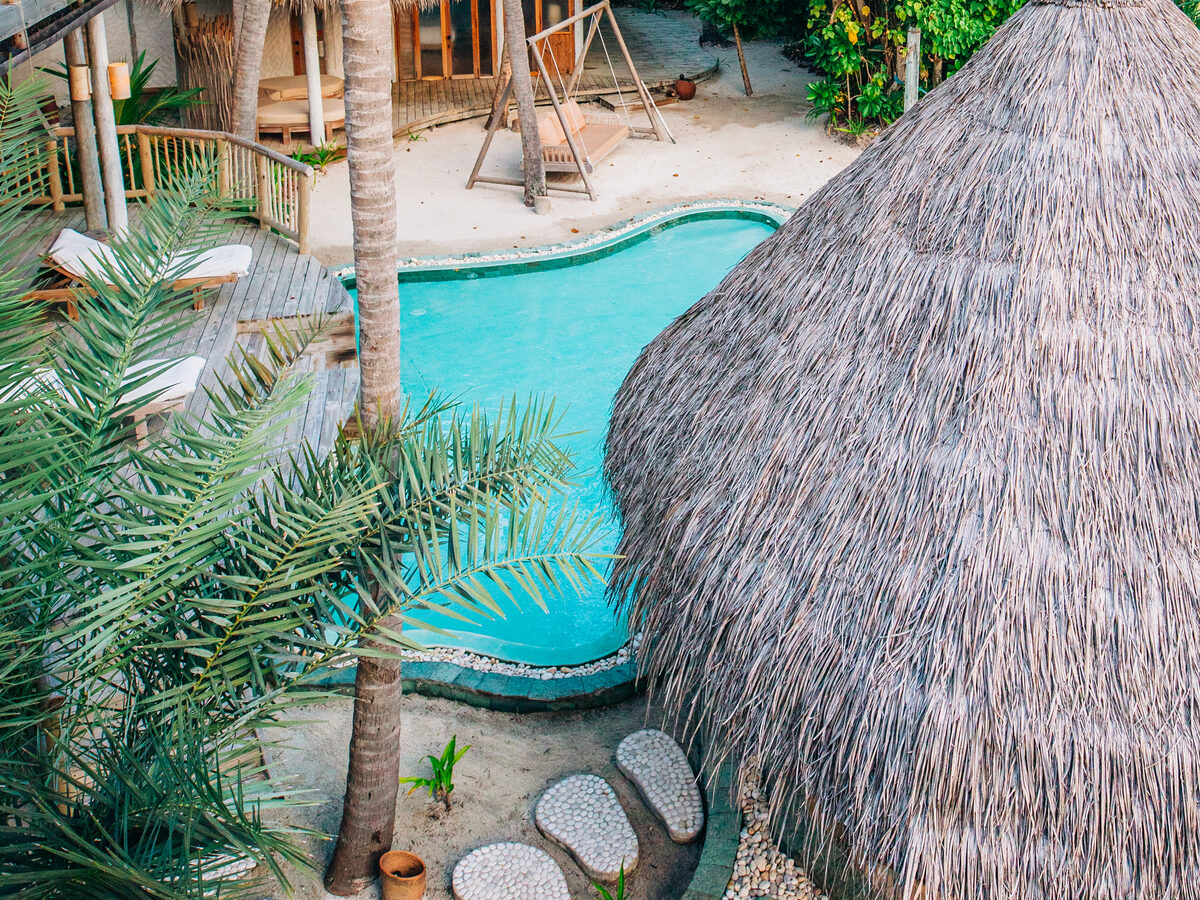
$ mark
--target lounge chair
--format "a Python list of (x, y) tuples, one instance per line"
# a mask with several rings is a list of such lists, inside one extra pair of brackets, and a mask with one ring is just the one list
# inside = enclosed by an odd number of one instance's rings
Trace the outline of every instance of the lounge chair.
[[(76, 318), (75, 297), (77, 291), (86, 289), (82, 283), (89, 273), (105, 278), (106, 265), (113, 265), (117, 258), (107, 244), (70, 229), (64, 229), (50, 248), (45, 264), (63, 277), (65, 284), (33, 291), (28, 295), (37, 299), (65, 301), (71, 318)], [(224, 283), (233, 282), (248, 274), (253, 254), (251, 247), (241, 244), (231, 244), (211, 248), (197, 255), (189, 266), (173, 284), (178, 289), (193, 289), (195, 309), (203, 309), (202, 291)]]
[[(279, 133), (284, 144), (291, 144), (293, 131), (310, 132), (309, 105), (306, 100), (291, 100), (280, 102), (260, 104), (257, 115), (257, 128), (260, 136), (267, 133)], [(323, 98), (322, 105), (326, 141), (332, 141), (334, 129), (345, 127), (345, 107), (343, 99)]]
[[(576, 101), (570, 100), (561, 105), (563, 115), (581, 153), (586, 170), (592, 174), (595, 165), (612, 152), (630, 134), (630, 129), (614, 114), (585, 113)], [(545, 171), (550, 172), (577, 172), (579, 168), (568, 142), (562, 123), (552, 107), (539, 112), (538, 121)]]
[[(183, 409), (187, 399), (195, 390), (207, 360), (197, 355), (177, 359), (148, 381), (133, 388), (121, 397), (122, 405), (145, 401), (128, 413), (135, 423), (135, 433), (139, 443), (143, 444), (147, 436), (146, 418), (152, 415), (162, 415)], [(33, 394), (42, 391), (61, 391), (61, 381), (52, 370), (39, 370), (37, 374), (29, 376), (6, 396), (15, 397)], [(135, 381), (140, 374), (163, 365), (166, 360), (150, 359), (130, 366), (126, 374), (127, 383)]]

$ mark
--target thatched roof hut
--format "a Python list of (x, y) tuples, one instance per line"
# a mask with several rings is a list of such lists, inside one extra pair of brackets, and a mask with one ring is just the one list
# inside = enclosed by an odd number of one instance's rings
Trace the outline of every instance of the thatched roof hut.
[(1167, 0), (1030, 0), (960, 72), (910, 112), (642, 353), (616, 399), (606, 464), (625, 528), (615, 590), (628, 591), (647, 632), (645, 669), (716, 757), (761, 755), (776, 809), (809, 803), (838, 825), (863, 867), (892, 872), (901, 896), (920, 885), (935, 900), (1200, 898), (1200, 124), (1200, 31)]

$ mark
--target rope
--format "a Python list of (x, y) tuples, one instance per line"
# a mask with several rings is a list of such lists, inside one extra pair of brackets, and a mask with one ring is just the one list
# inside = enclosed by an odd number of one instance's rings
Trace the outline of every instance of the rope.
[[(619, 84), (603, 32), (603, 27), (598, 27), (597, 32), (600, 39), (612, 80), (617, 92), (622, 108), (625, 117), (626, 125), (632, 127), (632, 119), (622, 91)], [(598, 11), (597, 16), (601, 15)]]

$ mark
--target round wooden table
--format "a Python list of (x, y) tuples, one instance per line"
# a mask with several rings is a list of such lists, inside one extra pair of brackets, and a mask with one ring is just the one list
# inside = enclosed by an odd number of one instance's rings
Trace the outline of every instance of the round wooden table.
[[(307, 78), (304, 74), (263, 79), (259, 82), (260, 88), (271, 100), (277, 102), (307, 99)], [(342, 97), (344, 89), (344, 79), (333, 75), (321, 74), (320, 79), (322, 97), (331, 98)]]

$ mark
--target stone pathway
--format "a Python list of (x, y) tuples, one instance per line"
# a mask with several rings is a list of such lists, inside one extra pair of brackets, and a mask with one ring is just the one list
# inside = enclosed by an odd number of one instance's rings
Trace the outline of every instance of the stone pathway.
[[(597, 775), (581, 773), (567, 776), (549, 787), (540, 797), (534, 809), (534, 823), (541, 834), (568, 852), (586, 876), (597, 881), (616, 882), (623, 867), (628, 876), (639, 863), (639, 841), (613, 786)], [(633, 784), (646, 804), (660, 820), (676, 843), (695, 841), (705, 828), (704, 804), (686, 756), (674, 739), (660, 730), (645, 729), (625, 737), (616, 748), (617, 767)], [(562, 870), (553, 857), (538, 847), (516, 842), (502, 842), (478, 848), (457, 862), (451, 879), (456, 900), (569, 900), (568, 886)]]
[(633, 784), (647, 805), (662, 822), (675, 843), (689, 843), (699, 838), (704, 826), (703, 802), (693, 773), (683, 750), (674, 739), (660, 730), (647, 729), (630, 734), (619, 744), (616, 755), (617, 767)]
[(515, 842), (503, 842), (482, 847), (471, 852), (456, 864), (452, 878), (452, 890), (457, 900), (570, 900), (565, 877), (555, 860), (543, 850), (526, 844)]
[(627, 875), (635, 870), (638, 860), (638, 844), (637, 837), (612, 787), (603, 779), (595, 775), (579, 774), (567, 777), (549, 788), (538, 801), (535, 811), (535, 824), (541, 833), (568, 851), (588, 876), (601, 881), (616, 881), (623, 866)]

